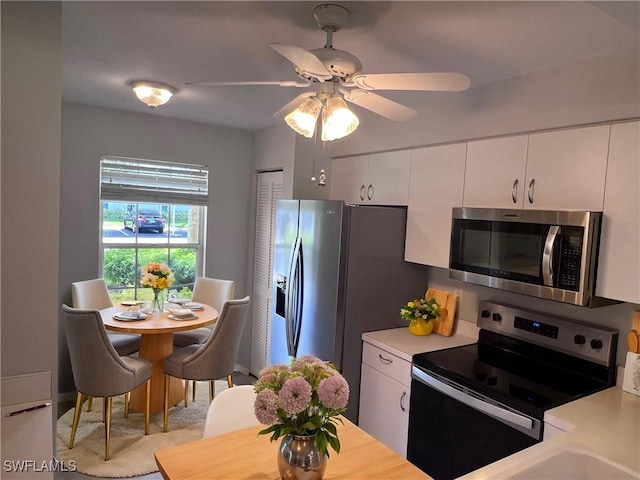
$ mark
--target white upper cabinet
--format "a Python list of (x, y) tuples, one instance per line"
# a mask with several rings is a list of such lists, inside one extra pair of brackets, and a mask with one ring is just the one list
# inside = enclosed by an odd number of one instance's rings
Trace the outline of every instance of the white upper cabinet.
[(542, 210), (582, 210), (602, 211), (604, 195), (610, 129), (610, 125), (603, 125), (542, 133), (529, 135), (529, 139), (524, 196), (524, 208)]
[(596, 295), (602, 297), (640, 304), (640, 122), (612, 124), (605, 192), (596, 288)]
[(427, 265), (448, 268), (451, 226), (452, 208), (462, 206), (465, 173), (466, 143), (456, 144), (418, 149), (413, 151), (411, 161), (411, 173), (409, 185), (409, 198), (407, 216), (407, 225), (405, 249), (405, 260)]
[(364, 203), (366, 198), (366, 189), (365, 185), (368, 174), (369, 157), (367, 155), (336, 159), (332, 160), (332, 168), (330, 186), (330, 199), (343, 200), (348, 203), (353, 204), (357, 204)]
[(606, 125), (468, 142), (463, 205), (467, 207), (532, 209), (543, 210), (586, 210), (601, 211), (603, 206), (605, 174), (607, 165), (610, 126)]
[(463, 206), (468, 207), (491, 208), (522, 208), (523, 204), (527, 155), (528, 135), (517, 136), (476, 141), (472, 141), (468, 143), (464, 189)]
[(392, 205), (407, 205), (408, 199), (410, 159), (410, 151), (396, 151), (368, 155), (334, 159), (332, 165), (331, 198), (341, 200), (355, 204)]

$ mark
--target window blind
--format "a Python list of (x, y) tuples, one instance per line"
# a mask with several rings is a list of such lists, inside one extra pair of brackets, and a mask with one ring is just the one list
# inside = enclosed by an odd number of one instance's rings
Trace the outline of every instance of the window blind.
[(189, 164), (111, 157), (102, 157), (100, 161), (100, 196), (101, 200), (198, 205), (206, 206), (208, 202), (208, 170), (206, 166)]

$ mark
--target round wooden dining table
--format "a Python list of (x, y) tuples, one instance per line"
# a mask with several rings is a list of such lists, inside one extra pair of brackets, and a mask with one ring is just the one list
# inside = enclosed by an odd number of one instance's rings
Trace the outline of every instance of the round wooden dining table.
[[(150, 361), (153, 365), (151, 381), (150, 408), (151, 412), (163, 411), (164, 382), (163, 359), (173, 352), (173, 333), (197, 328), (216, 323), (219, 313), (214, 307), (203, 304), (203, 309), (192, 311), (198, 318), (186, 320), (176, 320), (169, 318), (170, 313), (167, 308), (183, 308), (179, 306), (165, 303), (165, 309), (162, 313), (148, 314), (146, 320), (126, 321), (117, 320), (114, 316), (132, 307), (116, 306), (100, 310), (105, 328), (114, 332), (140, 334), (141, 338), (139, 357)], [(174, 377), (168, 377), (170, 382), (169, 387), (169, 406), (176, 404), (184, 398), (184, 381)], [(140, 412), (144, 411), (146, 399), (146, 388), (136, 388), (131, 395), (130, 408)]]

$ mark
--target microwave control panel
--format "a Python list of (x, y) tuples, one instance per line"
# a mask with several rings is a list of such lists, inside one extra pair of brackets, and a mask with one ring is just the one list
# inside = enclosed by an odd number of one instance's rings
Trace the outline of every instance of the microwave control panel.
[(581, 260), (583, 248), (583, 242), (584, 228), (580, 227), (567, 227), (563, 227), (560, 256), (558, 283), (557, 287), (567, 290), (578, 291), (579, 287), (581, 267)]

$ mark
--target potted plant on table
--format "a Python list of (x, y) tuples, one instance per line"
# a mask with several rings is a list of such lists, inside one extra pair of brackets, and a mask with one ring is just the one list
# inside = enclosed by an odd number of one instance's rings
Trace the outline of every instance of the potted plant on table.
[(432, 332), (434, 325), (434, 320), (444, 314), (445, 310), (441, 308), (437, 301), (433, 298), (427, 299), (421, 298), (410, 301), (400, 309), (400, 314), (403, 319), (409, 321), (409, 331), (415, 335), (428, 335)]
[(293, 479), (321, 479), (326, 468), (329, 445), (337, 454), (341, 450), (337, 432), (337, 422), (343, 422), (338, 416), (345, 411), (349, 396), (349, 387), (347, 382), (331, 363), (325, 362), (313, 356), (304, 356), (295, 360), (289, 365), (274, 365), (262, 370), (255, 385), (257, 395), (255, 403), (255, 415), (260, 422), (269, 426), (258, 434), (271, 434), (270, 441), (283, 437), (278, 456), (278, 467), (282, 478)]

